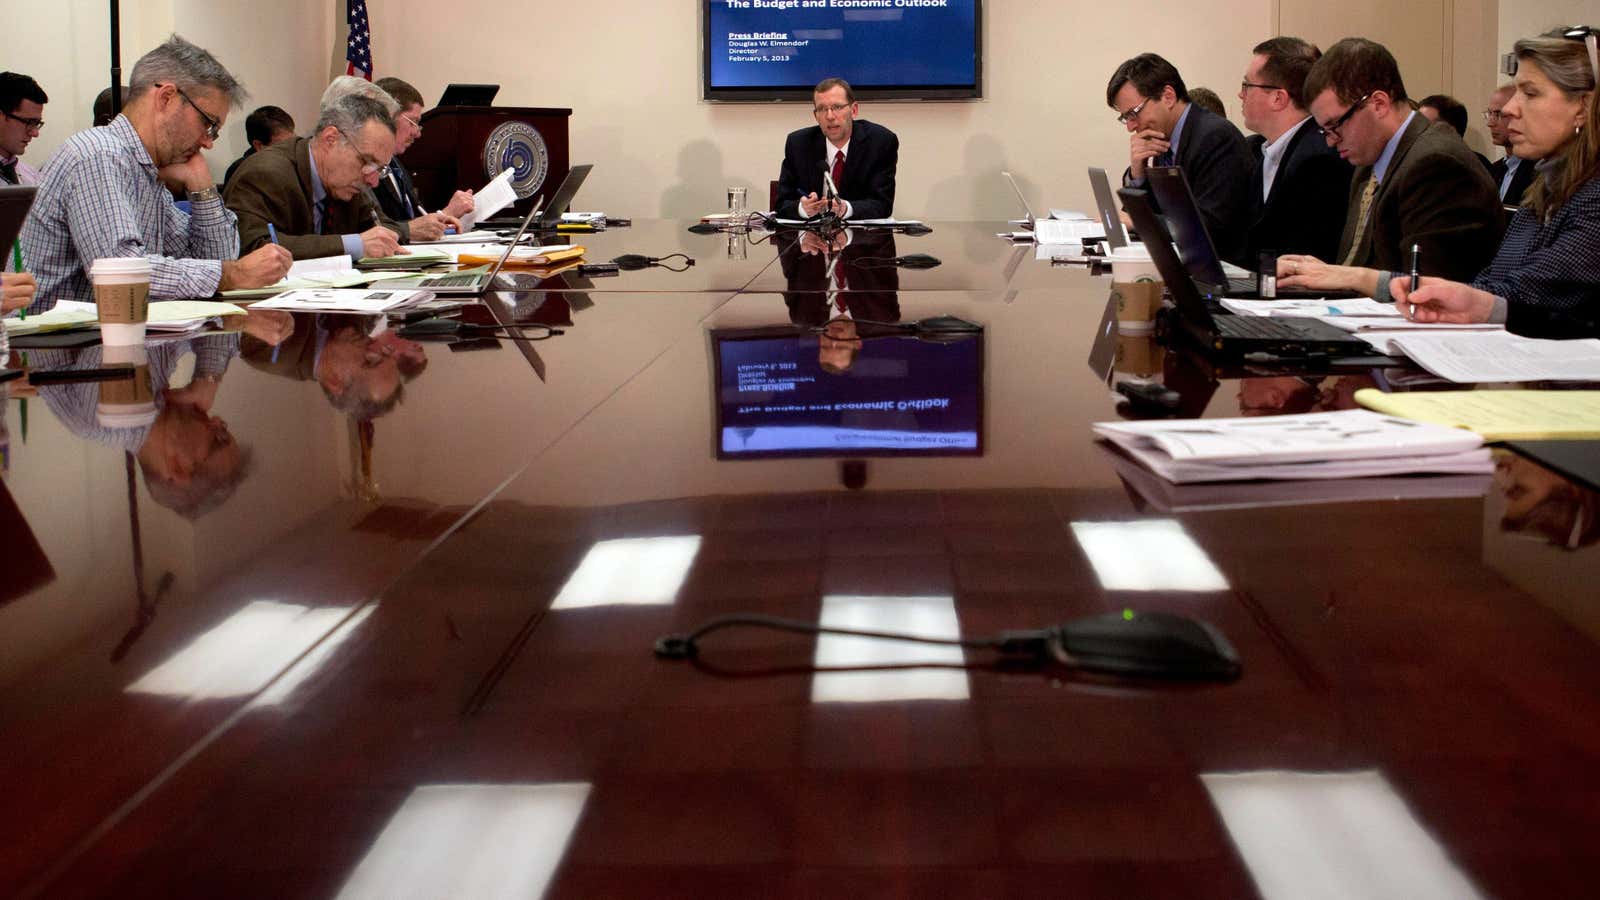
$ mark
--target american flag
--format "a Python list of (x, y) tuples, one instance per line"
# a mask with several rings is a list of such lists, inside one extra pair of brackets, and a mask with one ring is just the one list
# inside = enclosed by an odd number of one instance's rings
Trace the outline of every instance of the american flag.
[(370, 31), (365, 0), (347, 0), (347, 21), (349, 28), (349, 34), (346, 57), (348, 62), (347, 74), (360, 76), (370, 81), (372, 77), (373, 67), (370, 44)]

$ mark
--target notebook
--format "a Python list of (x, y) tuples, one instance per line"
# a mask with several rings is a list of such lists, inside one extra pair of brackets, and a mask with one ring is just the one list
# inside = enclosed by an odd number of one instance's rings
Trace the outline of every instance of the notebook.
[(1371, 345), (1351, 334), (1313, 318), (1214, 315), (1179, 255), (1160, 217), (1155, 214), (1145, 190), (1123, 188), (1118, 193), (1161, 274), (1177, 308), (1177, 327), (1205, 346), (1224, 355), (1265, 354), (1275, 359), (1297, 359), (1372, 355)]

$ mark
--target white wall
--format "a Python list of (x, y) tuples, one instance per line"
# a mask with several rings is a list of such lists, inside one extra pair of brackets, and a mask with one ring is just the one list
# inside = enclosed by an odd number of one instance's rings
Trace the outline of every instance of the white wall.
[[(1151, 48), (1172, 58), (1191, 84), (1211, 86), (1237, 112), (1234, 90), (1253, 43), (1279, 30), (1326, 44), (1349, 34), (1369, 35), (1394, 49), (1413, 95), (1452, 92), (1475, 111), (1496, 81), (1494, 57), (1519, 37), (1560, 22), (1600, 22), (1600, 0), (1421, 0), (1400, 5), (1382, 0), (1210, 0), (1146, 4), (1137, 17), (1081, 0), (988, 0), (985, 4), (985, 100), (969, 103), (864, 104), (863, 115), (890, 125), (902, 135), (899, 212), (928, 217), (997, 217), (1013, 213), (997, 171), (1010, 166), (1037, 204), (1090, 206), (1082, 167), (1122, 165), (1126, 139), (1103, 105), (1104, 81), (1120, 60)], [(811, 122), (802, 105), (716, 105), (698, 100), (698, 3), (691, 0), (592, 0), (581, 7), (460, 0), (444, 16), (433, 0), (368, 0), (378, 74), (400, 74), (433, 98), (448, 81), (498, 81), (504, 104), (572, 107), (573, 156), (600, 165), (582, 204), (638, 216), (685, 216), (716, 207), (726, 184), (745, 184), (760, 198), (777, 171), (783, 133)], [(283, 0), (268, 4), (238, 0), (127, 0), (122, 4), (124, 69), (172, 28), (214, 51), (251, 88), (252, 106), (274, 102), (308, 127), (325, 81), (342, 68), (343, 0)], [(52, 96), (46, 130), (28, 154), (37, 165), (71, 132), (89, 124), (91, 99), (108, 80), (107, 5), (99, 0), (7, 0), (5, 67), (34, 74)], [(218, 172), (243, 150), (242, 114), (235, 114), (212, 158)], [(1475, 121), (1468, 141), (1484, 149), (1483, 125)]]
[[(244, 110), (231, 114), (216, 148), (207, 156), (218, 178), (247, 145), (243, 132), (244, 115), (258, 104), (280, 105), (308, 127), (315, 119), (317, 101), (328, 80), (328, 51), (334, 40), (334, 0), (273, 0), (267, 4), (232, 0), (124, 0), (121, 4), (122, 71), (125, 84), (136, 60), (174, 31), (211, 51), (245, 85), (251, 96)], [(70, 134), (92, 124), (92, 100), (110, 83), (109, 4), (102, 0), (4, 0), (5, 51), (0, 68), (31, 74), (51, 97), (44, 114), (48, 124), (24, 157), (39, 167)], [(341, 1), (338, 22), (341, 33), (344, 27)]]

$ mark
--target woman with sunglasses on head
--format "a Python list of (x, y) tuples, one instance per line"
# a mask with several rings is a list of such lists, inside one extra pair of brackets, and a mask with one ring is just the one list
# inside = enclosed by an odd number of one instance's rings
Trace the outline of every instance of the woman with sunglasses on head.
[(1399, 310), (1413, 321), (1455, 323), (1502, 322), (1513, 332), (1536, 337), (1567, 338), (1600, 336), (1600, 126), (1600, 91), (1596, 90), (1600, 67), (1596, 29), (1581, 26), (1518, 41), (1514, 46), (1517, 68), (1514, 93), (1502, 110), (1510, 143), (1519, 157), (1537, 160), (1538, 177), (1530, 187), (1490, 265), (1469, 284), (1425, 277), (1416, 291), (1409, 290), (1409, 279), (1401, 276), (1390, 283)]

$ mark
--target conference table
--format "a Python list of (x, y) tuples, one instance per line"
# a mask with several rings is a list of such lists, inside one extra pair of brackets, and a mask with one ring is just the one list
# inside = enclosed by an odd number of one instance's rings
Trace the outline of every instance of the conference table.
[[(172, 507), (144, 470), (157, 446), (108, 438), (45, 386), (8, 386), (1, 512), (7, 545), (0, 593), (0, 896), (123, 897), (1581, 897), (1592, 893), (1600, 834), (1600, 550), (1595, 490), (1528, 458), (1501, 450), (1493, 476), (1167, 486), (1095, 441), (1089, 424), (1125, 415), (1107, 379), (1150, 378), (1180, 390), (1186, 414), (1345, 407), (1355, 386), (1425, 381), (1357, 365), (1320, 373), (1218, 367), (1178, 346), (1102, 333), (1110, 280), (1085, 268), (1037, 258), (998, 222), (932, 222), (930, 235), (854, 234), (839, 258), (855, 267), (842, 281), (796, 236), (690, 234), (687, 221), (642, 221), (580, 238), (591, 259), (687, 255), (613, 277), (521, 275), (462, 313), (541, 340), (459, 340), (367, 352), (368, 367), (414, 360), (398, 403), (365, 420), (331, 404), (314, 362), (298, 369), (253, 336), (203, 338), (165, 354), (165, 384), (182, 385), (201, 339), (237, 352), (201, 413), (232, 474), (192, 517)], [(718, 383), (719, 335), (788, 335), (807, 354), (840, 300), (874, 296), (889, 325), (952, 315), (982, 325), (976, 446), (931, 456), (883, 450), (756, 459), (730, 452)], [(737, 613), (967, 638), (1103, 615), (1170, 613), (1215, 625), (1237, 652), (1243, 671), (1234, 682), (1121, 679), (1051, 664), (1007, 664), (987, 651), (742, 628), (709, 635), (697, 659), (658, 659), (656, 640)], [(887, 328), (863, 338), (856, 366), (880, 369), (925, 344)], [(295, 319), (301, 343), (310, 335), (368, 346), (381, 331)]]

